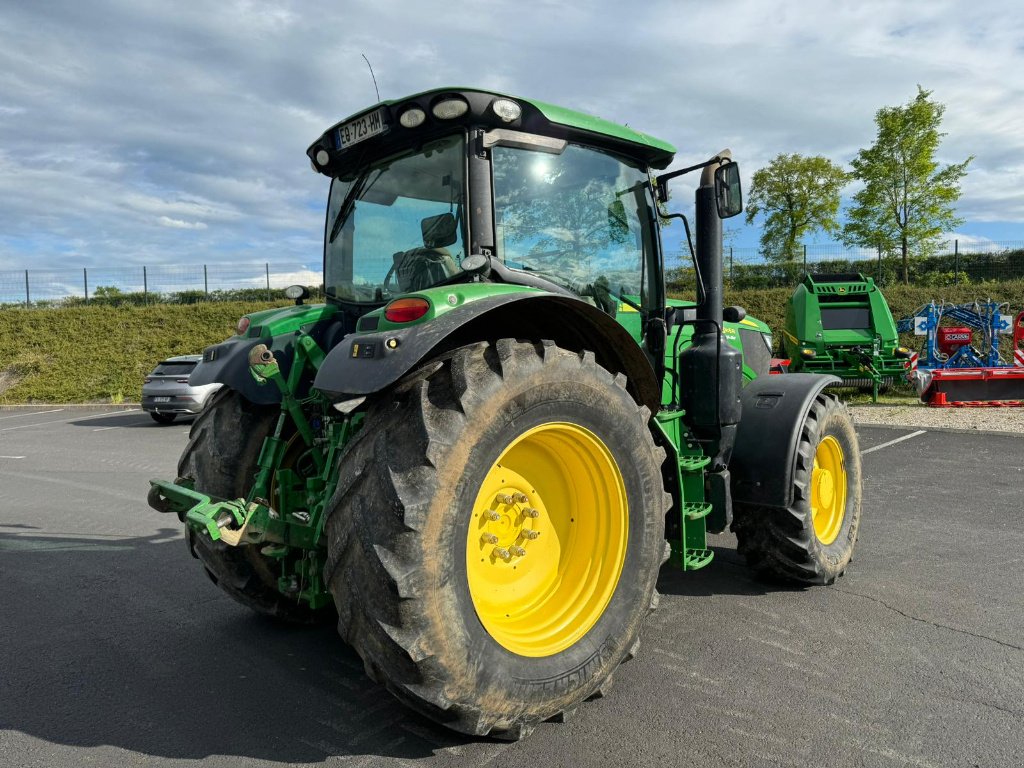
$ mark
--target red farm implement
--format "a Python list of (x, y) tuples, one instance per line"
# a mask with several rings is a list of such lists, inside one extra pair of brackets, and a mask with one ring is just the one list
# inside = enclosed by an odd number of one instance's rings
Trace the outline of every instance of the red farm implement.
[[(901, 332), (912, 332), (926, 338), (915, 370), (910, 370), (910, 376), (917, 385), (922, 401), (934, 407), (1019, 407), (1024, 406), (1024, 311), (1014, 316), (1006, 312), (1007, 305), (989, 301), (955, 305), (931, 302), (897, 324)], [(1005, 362), (1000, 352), (1000, 337), (1011, 334), (1013, 338), (1011, 362)]]

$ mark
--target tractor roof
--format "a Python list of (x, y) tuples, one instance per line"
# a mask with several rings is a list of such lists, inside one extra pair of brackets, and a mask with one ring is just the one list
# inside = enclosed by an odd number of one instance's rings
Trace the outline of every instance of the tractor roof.
[[(316, 163), (316, 152), (325, 150), (343, 166), (356, 162), (357, 158), (344, 155), (377, 156), (391, 148), (444, 132), (450, 132), (453, 125), (474, 125), (535, 133), (598, 146), (641, 160), (653, 168), (660, 169), (667, 167), (676, 151), (674, 146), (652, 136), (592, 115), (538, 101), (475, 88), (453, 87), (433, 89), (398, 99), (385, 101), (353, 114), (331, 127), (306, 151), (320, 172), (328, 172), (326, 165)], [(370, 137), (346, 144), (340, 135), (345, 128), (370, 115), (383, 122), (384, 128)], [(437, 104), (454, 99), (464, 101), (468, 107), (464, 113), (454, 118), (439, 119), (433, 111)], [(494, 104), (499, 99), (509, 100), (521, 106), (521, 115), (513, 120), (504, 120), (495, 113)], [(420, 110), (424, 115), (423, 123), (408, 129), (400, 121), (403, 115), (413, 110)], [(352, 151), (357, 146), (361, 149), (358, 153)]]

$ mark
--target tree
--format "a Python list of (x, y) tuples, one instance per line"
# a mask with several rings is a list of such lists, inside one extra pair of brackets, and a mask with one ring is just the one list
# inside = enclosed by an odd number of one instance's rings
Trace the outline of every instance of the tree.
[(937, 248), (941, 234), (959, 225), (963, 220), (955, 217), (953, 205), (960, 198), (960, 181), (973, 157), (940, 169), (935, 157), (942, 135), (938, 130), (946, 107), (930, 99), (931, 93), (918, 86), (917, 97), (907, 105), (879, 109), (875, 117), (878, 133), (874, 146), (859, 151), (852, 163), (854, 177), (865, 185), (855, 194), (842, 235), (845, 244), (879, 248), (888, 253), (900, 250), (902, 257), (902, 280), (908, 284), (908, 262), (911, 249), (919, 256), (931, 255)]
[(848, 181), (848, 175), (842, 168), (822, 156), (807, 157), (797, 154), (780, 154), (765, 167), (754, 173), (746, 208), (746, 221), (749, 225), (758, 215), (764, 215), (765, 221), (760, 240), (760, 248), (763, 255), (774, 261), (789, 261), (797, 258), (801, 239), (808, 233), (819, 230), (832, 234), (839, 233), (838, 217), (841, 190)]

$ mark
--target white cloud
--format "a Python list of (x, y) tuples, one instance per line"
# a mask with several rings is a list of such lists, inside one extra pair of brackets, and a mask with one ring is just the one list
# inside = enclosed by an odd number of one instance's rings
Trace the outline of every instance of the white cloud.
[(204, 230), (208, 228), (206, 222), (191, 222), (178, 219), (173, 219), (166, 216), (161, 216), (157, 219), (161, 226), (180, 229), (195, 229)]
[[(975, 0), (967, 13), (953, 0), (914, 4), (875, 0), (841, 4), (806, 0), (723, 0), (714, 4), (660, 0), (624, 6), (607, 0), (575, 5), (547, 0), (503, 4), (473, 0), (467, 8), (440, 1), (321, 4), (313, 12), (289, 1), (235, 0), (218, 4), (148, 0), (56, 0), (46, 3), (6, 3), (0, 15), (0, 269), (43, 263), (167, 264), (238, 260), (305, 262), (318, 255), (327, 183), (310, 171), (303, 151), (326, 127), (377, 99), (362, 53), (369, 57), (385, 100), (441, 85), (475, 84), (591, 112), (671, 141), (680, 148), (676, 168), (731, 146), (746, 178), (781, 152), (820, 153), (843, 165), (875, 138), (874, 111), (883, 106), (907, 103), (920, 83), (947, 106), (940, 160), (953, 163), (974, 154), (958, 210), (973, 223), (1014, 224), (1024, 240), (1024, 81), (1011, 73), (1024, 71), (1024, 17), (1009, 0)], [(685, 207), (684, 185), (680, 183), (676, 205)]]

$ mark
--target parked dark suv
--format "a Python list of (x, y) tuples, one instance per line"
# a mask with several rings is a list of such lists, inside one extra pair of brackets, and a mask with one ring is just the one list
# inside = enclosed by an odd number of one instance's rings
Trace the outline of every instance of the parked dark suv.
[(202, 355), (188, 355), (169, 358), (157, 364), (155, 368), (145, 379), (142, 389), (142, 409), (148, 412), (155, 421), (162, 424), (172, 423), (178, 414), (193, 415), (199, 413), (221, 385), (217, 384), (194, 386), (189, 385), (189, 375), (202, 359)]

